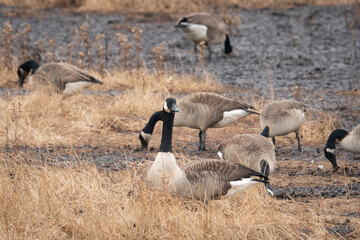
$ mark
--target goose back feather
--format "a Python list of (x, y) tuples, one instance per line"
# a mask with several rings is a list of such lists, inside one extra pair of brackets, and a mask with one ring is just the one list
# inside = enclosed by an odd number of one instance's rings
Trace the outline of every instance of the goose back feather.
[(360, 153), (360, 125), (359, 125), (346, 135), (339, 143), (340, 147), (346, 151), (353, 153)]
[(296, 101), (288, 100), (282, 100), (278, 101), (272, 102), (264, 106), (264, 108), (260, 112), (260, 123), (262, 130), (265, 126), (269, 126), (269, 131), (270, 129), (269, 135), (270, 137), (284, 135), (299, 130), (299, 129), (303, 122), (305, 109), (303, 104)]
[(276, 166), (275, 148), (271, 141), (265, 137), (261, 135), (255, 134), (240, 134), (242, 135), (237, 135), (230, 138), (221, 143), (218, 148), (219, 154), (224, 160), (242, 164), (260, 172), (262, 171), (261, 166), (261, 161), (264, 160), (269, 164), (270, 172), (273, 172)]
[(279, 136), (288, 134), (292, 132), (296, 132), (296, 137), (298, 144), (298, 151), (302, 152), (300, 140), (299, 130), (305, 118), (305, 108), (304, 104), (296, 101), (290, 100), (279, 100), (281, 101), (276, 101), (266, 104), (260, 112), (260, 124), (262, 129), (268, 126), (269, 130), (269, 135), (272, 139), (275, 146), (275, 136)]

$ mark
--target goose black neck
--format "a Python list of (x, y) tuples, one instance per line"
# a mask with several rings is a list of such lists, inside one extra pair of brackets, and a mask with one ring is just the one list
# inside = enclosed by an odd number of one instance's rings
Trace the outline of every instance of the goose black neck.
[(231, 54), (233, 50), (231, 45), (229, 36), (226, 34), (226, 39), (224, 43), (225, 45), (225, 54)]
[(144, 128), (142, 130), (144, 133), (151, 134), (153, 133), (154, 129), (155, 126), (158, 121), (162, 121), (163, 119), (162, 120), (163, 115), (162, 111), (157, 111), (159, 112), (155, 112), (150, 118), (148, 122)]
[(335, 145), (336, 139), (340, 141), (349, 133), (345, 130), (341, 129), (335, 129), (330, 135), (327, 142), (326, 147), (326, 148), (335, 149)]
[(269, 126), (265, 126), (260, 135), (261, 135), (268, 138), (269, 136)]
[(26, 62), (19, 66), (21, 67), (18, 67), (24, 70), (24, 71), (28, 73), (29, 73), (31, 69), (32, 70), (32, 74), (34, 74), (39, 67), (39, 65), (36, 61), (32, 60), (30, 60)]
[(165, 111), (162, 112), (163, 125), (162, 136), (160, 148), (160, 152), (172, 152), (172, 135), (174, 119), (175, 114), (173, 113), (168, 113)]

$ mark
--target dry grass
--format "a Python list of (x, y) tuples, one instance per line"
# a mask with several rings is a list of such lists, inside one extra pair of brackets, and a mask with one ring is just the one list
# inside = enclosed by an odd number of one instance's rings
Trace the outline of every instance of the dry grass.
[(349, 5), (357, 3), (357, 0), (269, 0), (265, 1), (261, 0), (253, 0), (249, 1), (243, 0), (229, 0), (218, 2), (220, 1), (208, 0), (203, 1), (177, 0), (158, 0), (154, 1), (128, 0), (106, 0), (102, 1), (92, 0), (77, 0), (73, 1), (67, 0), (34, 1), (26, 0), (25, 1), (19, 0), (0, 0), (0, 4), (3, 4), (13, 6), (21, 6), (33, 8), (60, 7), (79, 7), (83, 10), (100, 11), (115, 11), (113, 10), (132, 12), (156, 12), (179, 13), (183, 13), (197, 11), (207, 11), (215, 8), (219, 9), (229, 6), (236, 6), (252, 8), (275, 7), (290, 7), (296, 5)]
[[(146, 188), (143, 183), (136, 178), (135, 170), (108, 173), (100, 172), (95, 166), (83, 164), (70, 168), (60, 168), (22, 163), (20, 158), (15, 164), (10, 156), (2, 156), (2, 162), (0, 166), (1, 195), (0, 224), (0, 238), (5, 239), (117, 239), (121, 238), (132, 239), (156, 239), (160, 236), (167, 239), (300, 239), (304, 237), (311, 239), (338, 239), (325, 230), (326, 220), (331, 211), (330, 206), (324, 199), (313, 200), (311, 204), (292, 201), (277, 200), (270, 197), (264, 192), (262, 187), (254, 187), (234, 198), (212, 202), (206, 207), (200, 202), (192, 200), (185, 200), (170, 196), (165, 192), (154, 192)], [(307, 209), (309, 205), (318, 206), (313, 208)]]

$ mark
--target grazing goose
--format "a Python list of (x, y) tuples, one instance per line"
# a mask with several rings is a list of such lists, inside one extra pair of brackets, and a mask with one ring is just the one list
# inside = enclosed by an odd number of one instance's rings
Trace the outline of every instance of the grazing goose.
[(32, 60), (26, 62), (19, 66), (17, 73), (19, 78), (19, 87), (22, 87), (28, 74), (30, 73), (30, 84), (34, 87), (49, 86), (49, 82), (54, 86), (60, 91), (62, 91), (65, 96), (69, 96), (80, 92), (95, 83), (99, 84), (103, 84), (102, 82), (94, 78), (86, 71), (80, 69), (70, 64), (66, 63), (49, 63), (44, 65), (40, 67), (38, 63)]
[(242, 164), (256, 171), (262, 172), (267, 178), (274, 170), (276, 165), (275, 148), (271, 141), (266, 137), (269, 137), (269, 128), (265, 127), (263, 131), (260, 135), (256, 134), (242, 134), (234, 136), (228, 139), (219, 145), (218, 150), (218, 154), (221, 159), (228, 161)]
[(229, 37), (226, 33), (226, 25), (222, 18), (214, 14), (202, 12), (199, 13), (194, 13), (181, 17), (177, 22), (176, 26), (180, 28), (183, 32), (186, 38), (194, 43), (194, 50), (196, 55), (197, 49), (197, 44), (204, 41), (209, 51), (209, 59), (211, 59), (211, 53), (210, 44), (218, 44), (224, 42), (225, 46), (225, 54), (232, 54), (232, 48)]
[(170, 193), (178, 195), (182, 197), (199, 199), (206, 202), (211, 199), (218, 199), (221, 197), (228, 197), (233, 195), (258, 182), (268, 183), (268, 178), (262, 174), (240, 164), (217, 160), (203, 160), (191, 162), (180, 168), (172, 152), (172, 131), (175, 112), (179, 111), (174, 98), (168, 98), (164, 103), (162, 112), (163, 126), (161, 144), (160, 149), (154, 161), (146, 173), (146, 182), (152, 187), (160, 189), (166, 188)]
[[(243, 117), (253, 114), (260, 114), (256, 109), (249, 105), (241, 103), (232, 99), (224, 97), (218, 94), (212, 93), (206, 93), (200, 92), (196, 93), (190, 94), (182, 98), (178, 104), (180, 112), (175, 115), (174, 126), (178, 127), (183, 126), (199, 129), (199, 150), (206, 151), (205, 145), (206, 135), (207, 128), (219, 128), (224, 127)], [(155, 112), (151, 117), (146, 125), (142, 130), (139, 136), (143, 149), (147, 147), (152, 135), (156, 122), (161, 120), (161, 112)]]
[(353, 153), (360, 153), (360, 125), (359, 125), (350, 132), (347, 131), (342, 129), (337, 129), (332, 132), (329, 137), (325, 147), (324, 149), (324, 153), (327, 159), (332, 163), (333, 169), (334, 172), (338, 170), (339, 168), (336, 163), (335, 146), (336, 138), (339, 142), (340, 147), (346, 151)]
[(269, 137), (270, 135), (275, 146), (275, 136), (287, 135), (292, 132), (296, 132), (296, 137), (298, 144), (298, 151), (302, 153), (300, 141), (299, 130), (303, 122), (305, 114), (305, 105), (296, 101), (288, 100), (279, 100), (281, 101), (276, 101), (266, 104), (260, 112), (260, 125), (263, 130), (267, 125), (269, 128)]
[(234, 136), (228, 139), (219, 145), (218, 149), (218, 153), (219, 157), (223, 160), (240, 163), (253, 169), (257, 171), (260, 171), (267, 176), (270, 173), (274, 171), (276, 164), (275, 152), (275, 148), (271, 141), (267, 138), (269, 133), (269, 129), (267, 126), (261, 134), (242, 134)]

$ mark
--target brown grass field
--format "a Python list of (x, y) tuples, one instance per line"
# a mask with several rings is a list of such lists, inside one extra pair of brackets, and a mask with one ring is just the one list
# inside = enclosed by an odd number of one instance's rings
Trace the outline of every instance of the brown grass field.
[[(1, 97), (0, 142), (0, 239), (255, 239), (360, 239), (360, 196), (351, 197), (351, 188), (344, 188), (346, 194), (328, 198), (317, 196), (301, 198), (275, 198), (266, 193), (262, 185), (257, 185), (232, 198), (212, 201), (207, 205), (199, 201), (171, 196), (166, 192), (156, 192), (148, 188), (136, 174), (143, 161), (155, 158), (157, 150), (138, 151), (139, 144), (138, 134), (152, 113), (161, 109), (164, 99), (169, 96), (179, 97), (191, 92), (208, 91), (233, 96), (260, 109), (270, 101), (256, 96), (242, 99), (241, 94), (253, 90), (221, 85), (217, 79), (205, 70), (203, 75), (174, 74), (164, 68), (160, 52), (155, 71), (143, 68), (138, 62), (138, 68), (129, 68), (126, 61), (120, 70), (106, 70), (101, 67), (90, 69), (91, 73), (106, 84), (91, 87), (87, 93), (65, 98), (60, 94), (50, 94), (34, 91), (24, 95), (17, 87), (17, 65), (28, 57), (26, 44), (19, 45), (23, 48), (6, 45), (10, 39), (22, 39), (26, 32), (14, 34), (9, 23), (2, 26), (2, 51), (0, 69), (0, 85), (3, 90)], [(322, 149), (331, 131), (339, 126), (341, 119), (320, 109), (310, 108), (301, 131), (304, 156), (294, 152), (296, 141), (294, 135), (277, 138), (278, 171), (270, 176), (271, 184), (282, 187), (291, 187), (340, 185), (346, 186), (358, 181), (358, 177), (350, 176), (345, 170), (332, 174), (329, 162), (322, 156)], [(225, 128), (209, 130), (207, 140), (208, 150), (205, 154), (196, 150), (197, 130), (186, 128), (174, 128), (174, 152), (180, 164), (202, 158), (217, 158), (215, 151), (219, 143), (237, 133), (257, 133), (261, 132), (258, 116), (250, 116)], [(154, 11), (177, 12), (180, 3), (192, 10), (205, 10), (207, 5), (217, 5), (216, 1), (197, 1), (189, 7), (188, 1), (158, 1), (154, 4), (144, 4), (140, 1), (131, 1), (132, 6), (144, 5), (141, 11)], [(53, 6), (77, 6), (84, 10), (97, 10), (99, 1), (88, 0), (78, 1), (62, 1), (52, 0), (42, 4), (38, 1), (21, 1), (24, 5), (39, 8)], [(227, 5), (236, 4), (248, 7), (282, 4), (313, 4), (317, 5), (339, 3), (331, 0), (296, 1), (286, 0), (262, 1), (244, 1), (226, 0)], [(116, 152), (119, 158), (108, 167), (89, 160), (86, 156)], [(121, 10), (128, 9), (130, 1), (107, 0), (102, 2), (102, 10), (111, 9)], [(155, 130), (150, 146), (155, 149), (159, 146), (161, 135), (161, 122)], [(51, 42), (46, 42), (47, 49), (38, 48), (49, 59), (55, 58), (51, 50)], [(346, 163), (340, 161), (339, 166), (355, 170), (360, 169), (360, 164)], [(53, 155), (67, 153), (70, 160), (57, 162)], [(340, 93), (360, 97), (360, 91), (356, 90)], [(18, 5), (20, 1), (0, 0), (2, 4)], [(38, 160), (44, 148), (47, 152), (42, 162)], [(339, 152), (338, 159), (348, 157), (347, 153)], [(131, 42), (130, 48), (140, 51), (136, 44)], [(351, 4), (357, 1), (343, 0), (342, 4)], [(115, 95), (105, 94), (110, 91), (118, 91)], [(88, 57), (85, 47), (81, 55)], [(325, 169), (320, 171), (317, 165), (323, 165)], [(26, 83), (25, 90), (30, 90), (30, 86)], [(114, 167), (121, 163), (126, 167)], [(83, 57), (80, 65), (86, 63)], [(296, 172), (290, 176), (289, 171)], [(100, 62), (103, 57), (97, 56)]]

